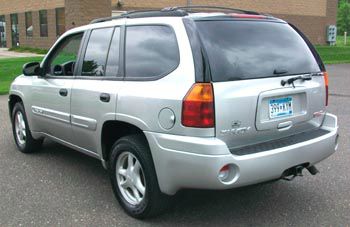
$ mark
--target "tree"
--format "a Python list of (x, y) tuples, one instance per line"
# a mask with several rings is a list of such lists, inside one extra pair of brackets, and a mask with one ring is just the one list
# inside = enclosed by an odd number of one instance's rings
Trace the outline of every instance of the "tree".
[(337, 24), (338, 28), (338, 32), (341, 36), (344, 32), (350, 32), (350, 4), (348, 0), (340, 0), (338, 9)]

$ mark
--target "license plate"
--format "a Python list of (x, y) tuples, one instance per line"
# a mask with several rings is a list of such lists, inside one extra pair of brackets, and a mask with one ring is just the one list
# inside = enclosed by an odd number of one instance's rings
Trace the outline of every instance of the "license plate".
[(285, 98), (281, 98), (271, 99), (269, 101), (269, 113), (270, 119), (276, 118), (289, 116), (293, 115), (293, 101), (292, 97), (283, 97)]

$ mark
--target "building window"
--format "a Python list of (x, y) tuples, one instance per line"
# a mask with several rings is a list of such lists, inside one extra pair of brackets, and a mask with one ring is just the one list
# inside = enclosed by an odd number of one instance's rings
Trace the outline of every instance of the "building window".
[(19, 46), (19, 40), (18, 23), (18, 15), (16, 14), (12, 14), (10, 15), (11, 23), (11, 32), (12, 42), (12, 46)]
[(0, 18), (0, 47), (6, 47), (6, 27), (5, 16), (1, 15)]
[(47, 10), (40, 10), (39, 13), (40, 32), (40, 36), (43, 37), (48, 37), (48, 31), (47, 14)]
[(26, 32), (26, 36), (28, 37), (32, 37), (33, 35), (33, 29), (32, 14), (31, 12), (26, 12), (25, 15), (25, 20)]
[(62, 35), (65, 31), (65, 9), (63, 8), (56, 8), (56, 35), (58, 36)]

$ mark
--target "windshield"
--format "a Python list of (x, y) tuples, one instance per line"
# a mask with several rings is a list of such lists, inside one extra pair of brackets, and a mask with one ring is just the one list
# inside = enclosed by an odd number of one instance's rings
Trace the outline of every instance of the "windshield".
[(228, 20), (226, 21), (196, 21), (197, 28), (205, 49), (208, 56), (211, 72), (212, 80), (216, 82), (282, 76), (318, 72), (320, 69), (312, 53), (307, 45), (300, 35), (292, 28), (288, 24), (282, 23), (263, 21), (246, 21)]

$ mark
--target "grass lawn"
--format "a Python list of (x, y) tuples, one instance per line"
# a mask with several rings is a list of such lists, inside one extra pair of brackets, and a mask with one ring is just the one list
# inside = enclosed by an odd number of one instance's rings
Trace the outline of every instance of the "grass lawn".
[(9, 90), (9, 87), (14, 78), (22, 73), (22, 68), (23, 64), (28, 63), (26, 62), (41, 61), (43, 57), (30, 57), (28, 58), (14, 58), (0, 59), (0, 94), (7, 94)]
[(29, 53), (41, 54), (45, 54), (49, 51), (45, 49), (36, 48), (28, 47), (24, 47), (20, 46), (22, 47), (13, 47), (8, 49), (11, 51)]
[(350, 63), (350, 37), (347, 38), (347, 44), (345, 47), (344, 42), (344, 37), (342, 36), (338, 36), (337, 39), (337, 45), (335, 46), (316, 46), (316, 48), (321, 57), (325, 64), (331, 64), (346, 63)]

